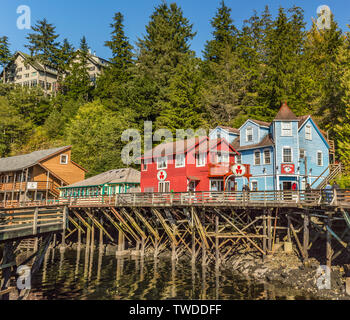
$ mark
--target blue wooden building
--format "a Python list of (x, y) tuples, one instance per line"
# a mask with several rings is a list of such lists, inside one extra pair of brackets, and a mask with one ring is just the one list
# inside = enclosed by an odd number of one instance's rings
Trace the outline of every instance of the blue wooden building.
[(251, 190), (290, 190), (294, 187), (304, 190), (307, 183), (318, 189), (330, 174), (329, 155), (331, 144), (310, 115), (297, 117), (285, 102), (271, 123), (257, 120), (249, 119), (238, 129), (219, 126), (210, 132), (210, 138), (224, 137), (241, 154), (235, 158), (237, 163), (250, 165), (251, 178), (235, 177), (236, 190), (242, 190), (243, 185), (248, 183)]

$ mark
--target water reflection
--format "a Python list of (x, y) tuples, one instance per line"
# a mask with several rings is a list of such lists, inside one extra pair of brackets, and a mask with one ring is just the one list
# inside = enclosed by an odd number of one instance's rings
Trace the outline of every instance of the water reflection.
[(133, 256), (124, 258), (104, 254), (102, 250), (94, 250), (90, 248), (79, 250), (59, 250), (50, 248), (45, 256), (41, 270), (32, 280), (32, 296), (48, 299), (108, 299), (112, 300), (125, 299), (290, 299), (311, 298), (304, 295), (282, 288), (277, 288), (269, 284), (259, 284), (253, 281), (241, 277), (230, 270), (219, 270), (213, 266), (197, 266), (188, 261), (172, 261), (166, 258), (155, 259), (151, 258), (141, 258)]

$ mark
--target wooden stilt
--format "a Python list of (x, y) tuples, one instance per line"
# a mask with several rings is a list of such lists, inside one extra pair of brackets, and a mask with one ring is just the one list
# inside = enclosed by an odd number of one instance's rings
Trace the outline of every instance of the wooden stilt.
[(267, 232), (266, 228), (267, 230), (266, 221), (266, 212), (264, 209), (263, 220), (263, 250), (264, 254), (263, 255), (263, 260), (266, 256), (267, 252)]
[[(331, 270), (332, 260), (333, 251), (332, 253), (331, 235), (329, 229), (327, 229), (327, 233), (326, 237), (327, 241), (326, 246), (326, 264), (329, 269), (330, 270)], [(330, 229), (332, 226), (332, 218), (331, 213), (328, 213), (327, 224)]]
[(304, 215), (304, 227), (303, 242), (304, 258), (304, 262), (307, 262), (308, 258), (309, 239), (309, 212), (306, 211)]
[[(2, 270), (2, 278), (1, 282), (0, 291), (4, 291), (8, 289), (10, 282), (11, 272), (12, 266), (9, 264), (12, 264), (15, 260), (15, 255), (14, 253), (15, 247), (13, 242), (8, 242), (4, 245), (2, 265), (10, 265)], [(9, 298), (9, 292), (0, 296), (0, 300), (8, 300)]]
[[(98, 230), (100, 231), (99, 238), (99, 247), (101, 251), (103, 248), (103, 233), (102, 229)], [(102, 218), (101, 216), (100, 221), (101, 226), (103, 226), (103, 216)]]
[(287, 214), (287, 220), (288, 224), (287, 231), (287, 238), (288, 242), (289, 242), (293, 241), (291, 239), (291, 226), (290, 228), (291, 223), (289, 214)]
[(219, 248), (219, 237), (218, 239), (219, 233), (219, 217), (220, 216), (216, 215), (215, 220), (215, 268), (218, 269), (220, 265)]
[(194, 264), (196, 260), (196, 245), (195, 230), (194, 213), (194, 209), (192, 206), (191, 211), (191, 229), (192, 233), (191, 237), (192, 245), (192, 253), (191, 260), (192, 264)]
[(269, 254), (271, 253), (272, 249), (272, 233), (271, 216), (271, 210), (268, 210), (267, 223), (268, 240), (268, 248)]

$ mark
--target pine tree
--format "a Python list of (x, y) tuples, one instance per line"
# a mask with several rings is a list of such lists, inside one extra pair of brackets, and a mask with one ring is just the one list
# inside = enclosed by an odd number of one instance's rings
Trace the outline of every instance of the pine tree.
[(128, 92), (127, 83), (131, 75), (130, 68), (133, 63), (133, 57), (132, 48), (127, 37), (125, 35), (123, 21), (124, 19), (122, 14), (119, 11), (114, 17), (111, 26), (112, 30), (111, 35), (112, 35), (111, 40), (105, 42), (105, 44), (112, 52), (112, 58), (109, 65), (98, 79), (96, 89), (96, 93), (100, 98), (105, 99), (112, 100), (112, 104), (119, 108), (123, 106), (127, 100)]
[(91, 97), (92, 85), (90, 77), (88, 71), (89, 47), (86, 40), (84, 35), (80, 42), (80, 47), (74, 54), (70, 65), (68, 70), (68, 74), (63, 82), (64, 91), (69, 99), (79, 100), (80, 99), (85, 102), (90, 100)]
[(234, 51), (237, 46), (238, 42), (237, 36), (238, 32), (237, 28), (233, 25), (233, 21), (230, 14), (231, 13), (231, 9), (227, 7), (223, 0), (217, 10), (216, 16), (211, 20), (211, 25), (214, 29), (213, 33), (214, 40), (207, 41), (204, 52), (204, 59), (217, 62), (220, 60), (224, 50), (228, 47)]
[(56, 55), (57, 60), (58, 80), (59, 85), (62, 82), (63, 78), (68, 72), (69, 65), (72, 63), (74, 52), (74, 47), (69, 43), (68, 39), (64, 39), (63, 44), (61, 44), (58, 51), (57, 52), (57, 57)]
[(57, 55), (59, 43), (55, 40), (60, 36), (55, 32), (55, 28), (52, 24), (48, 23), (46, 19), (38, 21), (36, 25), (32, 27), (33, 33), (28, 34), (27, 38), (29, 41), (29, 45), (24, 45), (30, 50), (31, 56), (28, 62), (32, 61), (40, 62), (44, 70), (45, 81), (44, 90), (47, 95), (47, 67), (52, 67), (57, 68)]
[[(194, 52), (190, 50), (190, 46), (189, 41), (194, 37), (196, 33), (192, 31), (193, 26), (188, 19), (184, 17), (181, 9), (174, 3), (169, 4), (162, 2), (155, 10), (151, 16), (150, 21), (146, 27), (146, 34), (143, 39), (139, 39), (137, 44), (139, 51), (134, 72), (134, 92), (140, 90), (145, 90), (142, 88), (137, 89), (136, 85), (147, 83), (147, 88), (152, 90), (146, 93), (146, 97), (153, 98), (152, 102), (146, 102), (147, 106), (151, 105), (151, 109), (145, 110), (149, 120), (154, 120), (164, 107), (164, 104), (167, 99), (166, 95), (170, 80), (178, 71), (177, 66), (187, 61), (188, 57), (194, 58)], [(150, 80), (154, 83), (149, 84)]]
[(2, 36), (4, 37), (0, 37), (0, 66), (2, 66), (3, 70), (3, 83), (7, 82), (6, 81), (6, 67), (11, 60), (11, 53), (9, 47), (8, 37), (6, 36)]

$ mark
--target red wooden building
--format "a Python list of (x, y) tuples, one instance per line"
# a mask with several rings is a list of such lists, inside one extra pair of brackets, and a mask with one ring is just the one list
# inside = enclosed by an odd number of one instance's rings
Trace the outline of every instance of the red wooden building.
[(235, 157), (240, 155), (225, 139), (210, 139), (205, 136), (161, 144), (145, 154), (142, 158), (141, 179), (141, 192), (176, 192), (199, 191), (222, 191), (226, 190), (231, 191), (235, 190), (235, 176), (246, 176), (249, 180), (249, 166), (239, 164), (235, 166)]

